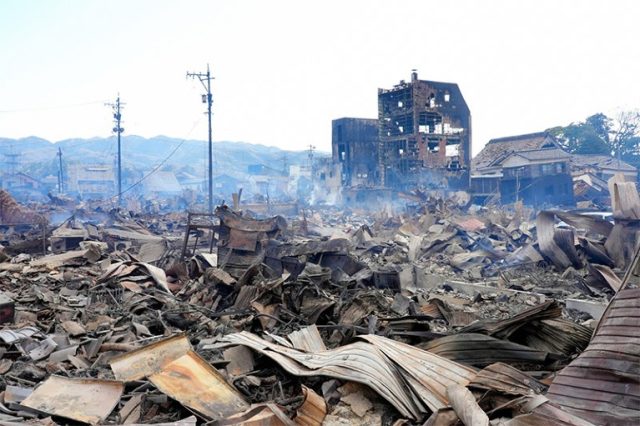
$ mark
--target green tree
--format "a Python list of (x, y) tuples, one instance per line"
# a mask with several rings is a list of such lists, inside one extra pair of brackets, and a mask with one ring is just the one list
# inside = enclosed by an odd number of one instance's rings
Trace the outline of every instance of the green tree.
[(622, 111), (613, 118), (609, 118), (604, 113), (598, 113), (586, 118), (584, 122), (572, 123), (566, 126), (555, 127), (547, 130), (554, 135), (562, 147), (570, 153), (583, 154), (592, 154), (609, 155), (638, 166), (640, 159), (640, 111)]
[(585, 122), (586, 123), (573, 123), (564, 127), (558, 127), (547, 130), (555, 136), (561, 146), (568, 152), (578, 154), (602, 154), (606, 155), (610, 154), (610, 150), (608, 144), (599, 133), (592, 125)]
[(609, 145), (610, 139), (610, 135), (612, 123), (612, 120), (602, 113), (598, 113), (586, 118), (584, 125), (586, 126), (590, 126), (597, 135), (605, 142)]

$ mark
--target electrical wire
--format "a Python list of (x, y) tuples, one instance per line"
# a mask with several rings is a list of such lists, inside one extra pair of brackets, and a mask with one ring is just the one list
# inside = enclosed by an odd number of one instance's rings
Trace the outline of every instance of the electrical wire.
[(109, 202), (115, 199), (120, 195), (124, 194), (131, 190), (140, 184), (145, 180), (152, 175), (170, 159), (185, 142), (186, 142), (193, 131), (202, 120), (204, 118), (201, 118), (195, 122), (192, 127), (189, 131), (186, 136), (162, 161), (149, 172), (133, 184), (124, 190), (122, 192), (104, 200), (105, 203)]

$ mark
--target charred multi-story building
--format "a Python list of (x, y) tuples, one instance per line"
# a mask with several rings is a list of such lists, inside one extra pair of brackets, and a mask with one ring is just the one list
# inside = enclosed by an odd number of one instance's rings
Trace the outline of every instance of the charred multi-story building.
[(374, 119), (354, 118), (341, 118), (332, 121), (332, 149), (333, 163), (341, 165), (342, 185), (347, 187), (366, 186), (373, 186), (377, 184), (377, 167), (378, 161), (377, 152), (379, 140), (378, 135), (378, 120)]
[(410, 82), (402, 81), (391, 89), (378, 89), (378, 111), (379, 142), (377, 155), (378, 159), (378, 178), (381, 185), (388, 188), (409, 189), (419, 186), (436, 189), (467, 189), (469, 185), (469, 174), (471, 154), (471, 120), (470, 111), (457, 84), (420, 80), (414, 70)]

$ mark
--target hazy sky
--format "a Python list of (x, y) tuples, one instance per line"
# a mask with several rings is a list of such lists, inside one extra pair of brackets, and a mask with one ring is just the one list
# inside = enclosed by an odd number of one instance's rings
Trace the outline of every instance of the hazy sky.
[(640, 107), (640, 1), (520, 1), (276, 1), (172, 1), (152, 0), (66, 1), (0, 0), (0, 137), (40, 136), (52, 140), (110, 135), (110, 110), (102, 104), (119, 94), (127, 104), (124, 114), (126, 133), (149, 137), (160, 134), (182, 138), (207, 139), (200, 82), (185, 79), (186, 71), (203, 71), (209, 61), (214, 75), (214, 140), (244, 141), (300, 150), (311, 144), (330, 151), (331, 119), (347, 116), (377, 117), (377, 87), (389, 88), (403, 78), (409, 80), (412, 67), (418, 69), (420, 79), (457, 82), (472, 112), (474, 153), (490, 138), (536, 131), (582, 119), (596, 112)]

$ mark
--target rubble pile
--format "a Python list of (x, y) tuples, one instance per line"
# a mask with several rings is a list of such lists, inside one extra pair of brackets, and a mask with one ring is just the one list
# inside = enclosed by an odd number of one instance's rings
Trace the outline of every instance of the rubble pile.
[(300, 217), (258, 219), (222, 205), (214, 215), (137, 215), (130, 213), (79, 210), (47, 234), (47, 254), (7, 251), (0, 258), (0, 417), (2, 423), (61, 424), (186, 424), (303, 425), (377, 424), (410, 425), (628, 424), (640, 414), (637, 363), (640, 256), (637, 251), (640, 204), (621, 187), (614, 208), (615, 223), (575, 213), (548, 211), (534, 215), (519, 205), (511, 212), (466, 206), (465, 202), (422, 198), (414, 210), (397, 215), (388, 210), (372, 215), (353, 212), (307, 211)]

